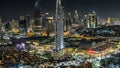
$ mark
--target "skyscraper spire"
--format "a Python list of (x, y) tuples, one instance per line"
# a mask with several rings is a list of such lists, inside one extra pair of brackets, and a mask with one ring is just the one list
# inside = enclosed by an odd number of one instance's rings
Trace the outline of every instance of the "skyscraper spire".
[(35, 4), (35, 8), (39, 8), (39, 4), (40, 0), (37, 0)]
[(41, 22), (42, 24), (41, 16), (40, 7), (39, 3), (40, 5), (40, 0), (37, 0), (35, 4), (34, 17), (34, 26), (33, 27), (35, 36), (40, 36), (41, 34), (42, 27)]
[(57, 0), (56, 3), (56, 11), (55, 24), (55, 42), (56, 50), (60, 50), (64, 48), (63, 39), (63, 16), (62, 9), (61, 0)]

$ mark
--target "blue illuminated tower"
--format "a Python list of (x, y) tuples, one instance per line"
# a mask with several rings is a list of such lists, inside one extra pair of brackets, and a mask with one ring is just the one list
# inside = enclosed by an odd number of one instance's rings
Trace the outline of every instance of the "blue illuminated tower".
[(62, 9), (61, 0), (57, 0), (56, 3), (56, 10), (55, 23), (55, 44), (56, 50), (60, 50), (64, 48), (64, 44), (63, 40), (64, 42), (63, 37), (63, 14)]

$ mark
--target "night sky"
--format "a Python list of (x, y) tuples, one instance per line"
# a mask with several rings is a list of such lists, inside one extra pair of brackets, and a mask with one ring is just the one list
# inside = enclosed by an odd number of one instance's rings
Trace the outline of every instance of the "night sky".
[[(62, 0), (62, 5), (64, 6), (64, 10), (65, 12), (69, 12), (73, 13), (74, 10), (78, 10), (80, 15), (83, 16), (81, 15), (87, 14), (93, 10), (95, 10), (98, 16), (102, 17), (104, 18), (109, 16), (112, 17), (119, 17), (120, 19), (120, 0)], [(17, 19), (20, 18), (18, 17), (22, 15), (26, 15), (28, 14), (32, 16), (30, 17), (33, 17), (34, 5), (36, 0), (0, 0), (0, 17), (2, 17), (4, 21), (7, 21), (13, 19)], [(41, 11), (42, 13), (46, 12), (50, 12), (54, 13), (55, 11), (55, 6), (56, 0), (41, 0), (40, 3)]]

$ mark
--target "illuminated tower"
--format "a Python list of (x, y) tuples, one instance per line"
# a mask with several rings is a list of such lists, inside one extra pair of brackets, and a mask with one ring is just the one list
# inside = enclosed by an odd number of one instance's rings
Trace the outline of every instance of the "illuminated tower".
[(112, 18), (108, 17), (107, 22), (109, 25), (111, 23), (111, 19)]
[(97, 19), (96, 12), (95, 11), (91, 11), (93, 12), (88, 14), (88, 19), (87, 28), (96, 28), (97, 26)]
[(78, 18), (79, 14), (78, 16), (78, 12), (79, 11), (75, 10), (74, 19), (74, 23), (78, 25), (79, 21), (79, 16)]
[(0, 40), (4, 38), (2, 38), (3, 36), (2, 25), (2, 19), (0, 17)]
[(54, 22), (53, 17), (47, 17), (47, 36), (51, 36), (54, 31)]
[(60, 50), (64, 48), (63, 39), (63, 14), (62, 9), (61, 0), (57, 0), (56, 5), (56, 11), (55, 24), (55, 42), (56, 50)]
[(4, 39), (3, 38), (4, 33), (5, 35), (5, 27), (4, 26), (5, 22), (4, 24), (1, 17), (0, 20), (0, 40)]
[(68, 19), (70, 27), (71, 27), (72, 23), (72, 17), (70, 11), (68, 14)]
[(35, 4), (34, 17), (34, 28), (33, 26), (35, 36), (40, 36), (41, 35), (41, 31), (42, 27), (41, 25), (42, 21), (41, 23), (41, 17), (39, 4), (40, 0), (37, 0)]
[(89, 16), (85, 15), (84, 16), (82, 22), (84, 23), (82, 23), (84, 28), (88, 28), (89, 27), (88, 18), (87, 17)]
[(28, 14), (26, 17), (26, 20), (27, 30), (30, 26), (30, 16)]

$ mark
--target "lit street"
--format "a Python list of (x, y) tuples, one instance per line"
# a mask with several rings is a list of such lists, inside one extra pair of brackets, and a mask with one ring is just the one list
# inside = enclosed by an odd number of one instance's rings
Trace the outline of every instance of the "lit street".
[(0, 15), (0, 68), (120, 68), (120, 6), (120, 1), (118, 0), (0, 0), (0, 10), (1, 8)]

